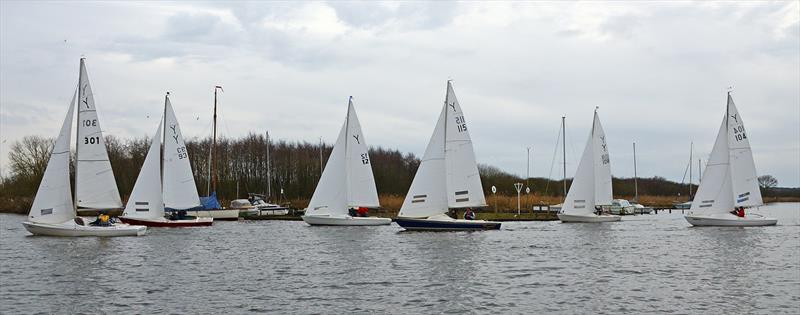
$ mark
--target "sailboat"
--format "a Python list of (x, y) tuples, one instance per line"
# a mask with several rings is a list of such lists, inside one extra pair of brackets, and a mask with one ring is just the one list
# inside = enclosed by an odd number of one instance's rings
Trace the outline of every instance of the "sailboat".
[(582, 156), (562, 208), (557, 215), (562, 222), (605, 222), (620, 221), (620, 216), (605, 213), (596, 209), (612, 205), (612, 182), (609, 153), (607, 147), (606, 139), (596, 108), (594, 114), (592, 128)]
[(359, 226), (374, 225), (387, 225), (392, 222), (389, 218), (350, 216), (349, 209), (358, 207), (379, 208), (380, 206), (367, 147), (358, 118), (356, 114), (351, 95), (348, 106), (347, 116), (316, 188), (302, 219), (308, 224), (313, 225)]
[(730, 212), (736, 208), (743, 207), (757, 207), (763, 204), (750, 145), (742, 120), (731, 96), (728, 91), (726, 114), (721, 124), (714, 146), (708, 161), (689, 213), (685, 218), (691, 224), (695, 226), (760, 226), (775, 225), (778, 220), (752, 213), (746, 214), (740, 217)]
[[(157, 227), (174, 227), (211, 226), (214, 218), (183, 217), (177, 216), (169, 219), (165, 217), (165, 206), (174, 210), (184, 210), (201, 206), (183, 137), (167, 92), (165, 99), (164, 117), (160, 122), (127, 204), (120, 219), (125, 223)], [(162, 139), (164, 148), (163, 160), (161, 154)], [(166, 127), (162, 138), (162, 126)], [(163, 164), (163, 179), (162, 176), (162, 162)]]
[[(139, 236), (146, 234), (146, 227), (113, 223), (107, 226), (97, 226), (88, 224), (77, 215), (76, 207), (98, 209), (121, 208), (121, 202), (111, 167), (100, 127), (97, 113), (83, 57), (80, 61), (78, 88), (72, 98), (69, 109), (63, 123), (58, 137), (55, 142), (43, 177), (28, 216), (28, 221), (21, 223), (29, 232), (36, 235), (61, 236)], [(74, 201), (72, 197), (69, 174), (71, 129), (76, 102), (76, 96), (78, 101), (76, 163), (76, 192)]]
[(438, 121), (407, 195), (395, 221), (406, 230), (440, 231), (455, 230), (481, 230), (500, 229), (501, 223), (482, 220), (455, 219), (447, 215), (450, 208), (486, 207), (486, 203), (471, 140), (462, 110), (454, 92), (451, 81), (448, 80), (445, 100)]

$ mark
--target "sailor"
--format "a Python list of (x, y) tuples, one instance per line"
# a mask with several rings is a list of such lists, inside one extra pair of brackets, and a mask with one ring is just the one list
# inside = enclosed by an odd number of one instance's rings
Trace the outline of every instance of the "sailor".
[(464, 219), (467, 220), (474, 220), (475, 218), (475, 213), (473, 212), (471, 208), (467, 208), (464, 214)]
[(737, 212), (737, 216), (740, 217), (745, 217), (745, 214), (744, 207), (739, 207), (738, 211)]
[(356, 209), (352, 208), (350, 208), (349, 207), (348, 212), (351, 217), (353, 217), (357, 216)]
[(106, 212), (105, 210), (100, 210), (97, 218), (94, 222), (90, 223), (90, 225), (99, 226), (107, 226), (111, 225), (110, 222), (110, 217)]
[(367, 217), (368, 215), (368, 209), (365, 207), (359, 207), (357, 211), (357, 215), (360, 217)]

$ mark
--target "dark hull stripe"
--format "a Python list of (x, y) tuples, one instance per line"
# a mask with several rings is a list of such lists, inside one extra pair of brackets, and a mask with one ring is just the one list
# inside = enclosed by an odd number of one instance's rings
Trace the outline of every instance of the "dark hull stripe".
[(501, 223), (499, 222), (487, 222), (481, 223), (477, 222), (473, 223), (440, 221), (423, 219), (418, 219), (396, 218), (395, 222), (406, 230), (413, 231), (458, 231), (481, 230), (495, 230), (500, 229)]

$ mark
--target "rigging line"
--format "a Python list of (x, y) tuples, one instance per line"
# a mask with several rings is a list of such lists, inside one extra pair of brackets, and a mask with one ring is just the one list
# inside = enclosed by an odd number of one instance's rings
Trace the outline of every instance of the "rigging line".
[(548, 174), (548, 178), (546, 186), (545, 194), (546, 196), (549, 189), (549, 185), (552, 180), (552, 176), (553, 168), (555, 164), (555, 161), (558, 150), (559, 144), (560, 139), (561, 141), (561, 125), (559, 122), (559, 126), (557, 129), (557, 138), (555, 143), (554, 146), (553, 156), (551, 162), (550, 170)]

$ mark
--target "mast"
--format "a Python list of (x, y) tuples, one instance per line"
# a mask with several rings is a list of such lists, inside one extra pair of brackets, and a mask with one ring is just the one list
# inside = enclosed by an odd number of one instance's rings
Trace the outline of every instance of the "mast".
[[(163, 168), (165, 153), (161, 146), (161, 145), (166, 143), (166, 130), (167, 126), (166, 123), (167, 105), (168, 99), (170, 92), (166, 92), (164, 109), (164, 113), (162, 118), (163, 120), (163, 130), (162, 135), (161, 144), (159, 144), (160, 159), (159, 168), (161, 171), (161, 182), (162, 196), (163, 194), (163, 190), (164, 186), (163, 184), (164, 170)], [(151, 146), (153, 145), (155, 144), (151, 144)]]
[(79, 79), (77, 91), (77, 96), (78, 104), (76, 114), (78, 118), (76, 120), (76, 128), (75, 132), (76, 136), (76, 144), (75, 167), (75, 190), (73, 199), (75, 211), (77, 214), (78, 204), (77, 194), (78, 174), (79, 174), (78, 170), (79, 142), (79, 133), (80, 123), (81, 123), (79, 118), (81, 109), (80, 105), (83, 94), (82, 91), (82, 76), (80, 75), (85, 58), (81, 57), (80, 59), (79, 72)]
[(690, 144), (690, 148), (689, 167), (689, 199), (692, 200), (692, 168), (691, 166), (693, 158), (692, 159), (693, 143), (692, 141)]
[(635, 142), (633, 142), (633, 155), (634, 175), (634, 182), (635, 194), (634, 201), (638, 202), (638, 178), (637, 174), (636, 155), (636, 149)]
[(566, 147), (565, 134), (565, 116), (562, 116), (562, 154), (563, 164), (562, 162), (563, 170), (563, 185), (564, 203), (566, 200), (567, 191), (566, 176), (566, 150), (565, 145)]
[(350, 157), (348, 154), (349, 130), (349, 125), (350, 111), (352, 100), (352, 96), (349, 96), (347, 113), (345, 123), (345, 139), (344, 143), (345, 163), (345, 188), (347, 192), (347, 207), (350, 207), (351, 194), (350, 183), (350, 176), (349, 172), (350, 166)]
[(216, 144), (217, 116), (217, 90), (224, 91), (221, 86), (215, 86), (214, 93), (214, 105), (212, 125), (212, 142), (210, 150), (210, 157), (208, 177), (209, 182), (208, 185), (208, 195), (210, 196), (212, 192), (216, 192), (216, 187), (217, 175), (215, 171), (216, 157), (216, 152), (215, 148)]
[(698, 178), (700, 178), (701, 180), (702, 176), (701, 159), (698, 159)]
[[(451, 80), (447, 80), (447, 85), (445, 99), (444, 104), (445, 114), (444, 121), (443, 144), (442, 149), (443, 147), (443, 155), (445, 162), (445, 170), (447, 170), (447, 152), (446, 148), (447, 146), (447, 125), (449, 113), (449, 109), (447, 111), (449, 91), (451, 87)], [(449, 201), (449, 197), (447, 187), (445, 187), (445, 191), (446, 197)], [(447, 171), (445, 171), (445, 186), (447, 186)], [(447, 200), (447, 206), (448, 212), (450, 211), (449, 202)], [(458, 211), (454, 210), (454, 217), (458, 218), (457, 217), (457, 212)]]
[(269, 134), (270, 133), (266, 132), (266, 143), (267, 141), (266, 150), (266, 155), (267, 177), (267, 200), (265, 201), (269, 202), (271, 198), (271, 177), (270, 150), (270, 141)]

